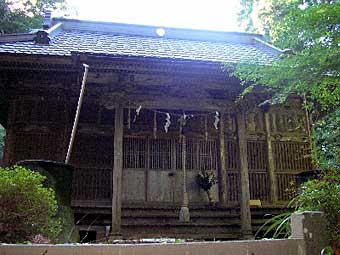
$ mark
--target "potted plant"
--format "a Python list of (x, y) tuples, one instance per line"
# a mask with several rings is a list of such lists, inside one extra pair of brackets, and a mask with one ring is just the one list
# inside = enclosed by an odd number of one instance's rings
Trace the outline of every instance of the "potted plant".
[(213, 204), (213, 202), (210, 191), (213, 186), (213, 185), (217, 184), (217, 180), (213, 171), (209, 170), (202, 170), (197, 176), (197, 184), (206, 192), (209, 202), (209, 204)]

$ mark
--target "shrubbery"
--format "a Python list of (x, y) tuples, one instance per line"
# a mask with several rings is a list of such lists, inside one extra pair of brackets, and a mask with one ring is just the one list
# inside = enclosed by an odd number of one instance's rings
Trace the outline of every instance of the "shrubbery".
[(320, 176), (320, 179), (311, 180), (307, 182), (302, 185), (300, 194), (292, 201), (295, 205), (298, 211), (314, 211), (319, 210), (324, 212), (326, 217), (327, 222), (328, 238), (330, 242), (333, 247), (340, 248), (340, 173), (336, 171), (330, 171)]
[(43, 187), (43, 182), (47, 178), (36, 172), (33, 172), (22, 167), (15, 166), (7, 168), (0, 168), (0, 242), (15, 243), (29, 241), (33, 241), (38, 235), (43, 237), (52, 241), (55, 241), (61, 229), (59, 220), (55, 217), (57, 210), (57, 203), (53, 189), (49, 188)]

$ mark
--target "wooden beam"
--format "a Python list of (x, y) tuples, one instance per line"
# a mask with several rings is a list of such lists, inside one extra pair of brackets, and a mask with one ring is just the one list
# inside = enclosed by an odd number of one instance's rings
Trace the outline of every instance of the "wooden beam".
[(226, 180), (227, 182), (226, 155), (225, 143), (224, 124), (224, 115), (225, 114), (221, 113), (220, 122), (220, 135), (219, 139), (220, 143), (220, 174), (219, 172), (220, 178), (219, 187), (220, 201), (222, 205), (227, 205), (228, 198), (227, 195), (227, 187)]
[(266, 136), (267, 150), (267, 154), (268, 170), (270, 182), (270, 195), (271, 203), (274, 204), (278, 201), (277, 180), (275, 169), (274, 158), (272, 146), (272, 140), (270, 124), (270, 118), (269, 113), (268, 111), (264, 113), (265, 121)]
[(122, 194), (121, 189), (122, 191), (122, 178), (123, 156), (123, 107), (121, 104), (117, 104), (115, 110), (115, 116), (114, 147), (114, 163), (112, 175), (112, 228), (111, 233), (113, 237), (121, 236), (121, 214)]
[(239, 151), (240, 155), (240, 170), (241, 192), (241, 199), (240, 203), (241, 217), (241, 228), (243, 239), (253, 239), (251, 223), (251, 214), (249, 200), (250, 200), (249, 181), (249, 176), (247, 156), (247, 145), (245, 125), (245, 118), (244, 113), (238, 113), (237, 116), (238, 138)]

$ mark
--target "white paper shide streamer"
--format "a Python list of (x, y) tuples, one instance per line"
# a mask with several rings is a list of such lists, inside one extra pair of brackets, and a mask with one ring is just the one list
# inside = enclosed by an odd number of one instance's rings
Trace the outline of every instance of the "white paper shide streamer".
[(169, 113), (164, 114), (166, 115), (166, 121), (164, 127), (165, 132), (168, 133), (168, 130), (171, 124), (171, 118)]
[(218, 130), (218, 124), (220, 121), (220, 114), (217, 110), (215, 113), (215, 118), (214, 116), (215, 119), (213, 124), (216, 130)]
[(142, 108), (142, 107), (140, 104), (139, 106), (136, 110), (136, 113), (134, 117), (133, 123), (134, 123), (139, 115)]

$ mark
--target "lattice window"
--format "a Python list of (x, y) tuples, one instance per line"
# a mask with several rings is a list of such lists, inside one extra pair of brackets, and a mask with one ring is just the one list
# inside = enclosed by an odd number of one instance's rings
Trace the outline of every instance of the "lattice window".
[(269, 184), (269, 177), (267, 173), (265, 172), (251, 172), (253, 173), (249, 173), (249, 181), (250, 195), (251, 199), (269, 200), (269, 193), (270, 189)]
[(275, 161), (275, 167), (276, 171), (300, 171), (307, 170), (311, 169), (311, 157), (308, 144), (300, 142), (273, 142), (273, 149)]
[(35, 97), (37, 98), (28, 98), (17, 100), (15, 102), (14, 121), (17, 122), (58, 122), (62, 121), (65, 115), (64, 112), (64, 108), (62, 100), (55, 98)]
[(99, 200), (110, 200), (112, 193), (112, 169), (76, 168), (73, 174), (72, 196), (72, 200), (94, 200), (94, 203)]
[(227, 190), (228, 200), (231, 201), (238, 201), (240, 196), (241, 190), (240, 178), (240, 174), (239, 172), (229, 171), (227, 173)]
[[(197, 170), (217, 170), (217, 149), (216, 140), (209, 139), (209, 140), (202, 139), (186, 138), (186, 168), (190, 170), (194, 169)], [(176, 148), (176, 168), (181, 170), (182, 166), (182, 147), (180, 143), (177, 143)]]
[(172, 146), (171, 139), (150, 139), (150, 168), (153, 169), (171, 169), (172, 148)]
[(71, 156), (71, 162), (77, 166), (87, 166), (104, 167), (108, 167), (108, 168), (113, 166), (113, 136), (101, 136), (93, 134), (83, 134), (79, 133), (76, 138), (73, 152)]
[(250, 171), (255, 170), (260, 170), (265, 171), (267, 168), (266, 144), (264, 141), (263, 141), (248, 141), (247, 144), (247, 153), (248, 167)]
[(297, 189), (296, 184), (297, 176), (294, 174), (277, 174), (278, 192), (278, 199), (280, 200), (287, 201), (291, 199), (295, 196), (296, 196), (296, 191)]
[(14, 151), (13, 153), (14, 157), (14, 161), (13, 163), (19, 160), (28, 159), (34, 159), (57, 160), (55, 161), (61, 160), (62, 155), (63, 143), (62, 138), (55, 133), (29, 133), (24, 132), (15, 134)]
[(236, 140), (225, 140), (226, 154), (226, 164), (227, 170), (238, 170), (239, 168), (239, 158), (238, 145)]
[(123, 168), (145, 168), (146, 166), (146, 138), (125, 137), (123, 141)]
[(199, 169), (202, 170), (216, 170), (217, 168), (217, 152), (216, 141), (214, 140), (199, 140), (198, 143), (198, 154), (199, 156), (198, 161)]

